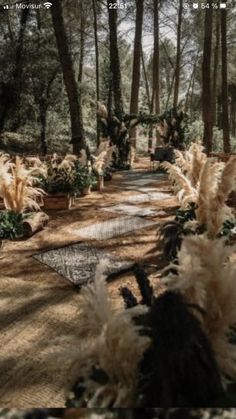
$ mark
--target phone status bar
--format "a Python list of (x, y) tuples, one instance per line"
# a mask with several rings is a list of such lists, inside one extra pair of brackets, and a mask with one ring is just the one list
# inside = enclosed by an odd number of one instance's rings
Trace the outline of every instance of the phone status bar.
[(193, 9), (197, 10), (200, 9), (202, 10), (212, 8), (215, 10), (223, 10), (229, 8), (230, 6), (228, 3), (224, 2), (219, 2), (221, 3), (215, 2), (216, 3), (212, 2), (207, 3), (195, 2), (192, 3), (186, 2), (185, 1), (183, 5), (184, 9), (189, 9), (187, 10)]

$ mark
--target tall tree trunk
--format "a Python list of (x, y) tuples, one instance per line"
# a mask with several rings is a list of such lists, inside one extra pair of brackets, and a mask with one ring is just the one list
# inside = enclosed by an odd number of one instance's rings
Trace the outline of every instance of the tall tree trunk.
[(203, 63), (202, 64), (202, 112), (204, 125), (204, 129), (203, 142), (208, 156), (212, 149), (213, 125), (212, 110), (211, 74), (211, 66), (212, 44), (212, 22), (213, 10), (211, 6), (210, 8), (205, 10), (204, 35)]
[(62, 0), (57, 0), (57, 4), (51, 7), (51, 12), (55, 35), (57, 43), (58, 52), (61, 64), (63, 76), (64, 81), (68, 98), (70, 115), (71, 123), (71, 135), (72, 137), (71, 142), (73, 146), (73, 153), (78, 154), (81, 149), (85, 148), (85, 142), (83, 126), (82, 119), (82, 112), (79, 100), (79, 98), (73, 65), (72, 58), (69, 50), (67, 36), (64, 23), (62, 5)]
[(176, 55), (175, 74), (174, 94), (174, 99), (173, 106), (177, 108), (178, 102), (179, 91), (180, 73), (181, 51), (181, 36), (182, 22), (183, 4), (183, 0), (179, 0), (178, 22), (177, 29), (177, 46)]
[(81, 95), (81, 85), (83, 77), (84, 56), (85, 42), (85, 31), (84, 33), (85, 27), (85, 17), (83, 11), (83, 3), (81, 3), (80, 14), (81, 12), (80, 21), (80, 47), (79, 62), (79, 66), (78, 79), (80, 95)]
[[(159, 47), (159, 0), (153, 0), (153, 29), (154, 37), (153, 39), (154, 43), (153, 48), (153, 55), (152, 78), (152, 89), (151, 106), (150, 111), (151, 113), (155, 112), (156, 114), (160, 114), (160, 73), (159, 52), (160, 54)], [(153, 141), (153, 127), (154, 126), (150, 125), (149, 132), (149, 149), (153, 149), (154, 146)], [(158, 140), (158, 134), (156, 130), (156, 140)]]
[[(97, 1), (93, 0), (93, 5), (94, 25), (94, 33), (95, 49), (96, 69), (96, 94), (97, 112), (98, 110), (98, 103), (100, 99), (100, 89), (99, 70), (99, 57), (98, 38), (97, 19), (97, 13), (96, 2)], [(98, 111), (97, 114), (97, 146), (99, 146), (100, 141), (100, 137), (99, 120)]]
[[(140, 69), (142, 49), (142, 34), (143, 12), (144, 5), (142, 0), (136, 0), (136, 12), (135, 35), (134, 41), (133, 60), (132, 81), (131, 90), (130, 113), (138, 113), (139, 85), (140, 87)], [(130, 130), (130, 141), (134, 148), (136, 148), (136, 126)]]
[(145, 84), (147, 99), (149, 112), (151, 113), (151, 104), (150, 91), (148, 79), (147, 74), (144, 58), (143, 50), (142, 48), (141, 53), (142, 63), (144, 79), (145, 80)]
[(221, 36), (222, 70), (222, 117), (223, 139), (223, 147), (225, 153), (230, 153), (230, 129), (229, 125), (228, 104), (228, 91), (227, 68), (227, 12), (225, 8), (220, 11), (221, 15)]
[[(30, 13), (30, 9), (22, 9), (21, 13), (19, 34), (16, 46), (14, 68), (12, 76), (13, 81), (9, 83), (3, 84), (2, 89), (3, 92), (1, 100), (1, 104), (0, 111), (1, 109), (0, 120), (0, 132), (4, 131), (4, 126), (8, 115), (11, 110), (15, 110), (17, 104), (19, 104), (19, 100), (21, 91), (22, 76), (23, 62), (23, 54), (24, 38), (27, 21)], [(14, 130), (16, 125), (18, 125), (18, 120), (14, 125), (11, 129)]]
[(219, 56), (219, 52), (220, 32), (220, 15), (218, 10), (216, 11), (215, 12), (215, 24), (216, 22), (215, 29), (215, 37), (214, 58), (213, 76), (212, 87), (212, 105), (213, 121), (213, 125), (216, 125), (217, 117), (217, 86), (218, 72)]
[(154, 101), (154, 109), (156, 114), (160, 114), (160, 73), (159, 52), (159, 0), (154, 0), (153, 7), (154, 5), (154, 43), (153, 64), (153, 81)]
[(185, 102), (185, 104), (184, 111), (187, 112), (189, 107), (189, 102), (191, 89), (194, 83), (194, 80), (196, 68), (199, 56), (199, 52), (198, 52), (193, 64), (192, 72), (190, 78), (189, 85), (187, 91)]
[(117, 10), (109, 8), (110, 0), (107, 0), (108, 16), (109, 29), (110, 47), (110, 70), (111, 74), (112, 84), (114, 99), (115, 115), (120, 119), (123, 114), (123, 102), (122, 97), (121, 80), (121, 76), (120, 63), (118, 46), (117, 33)]
[(42, 102), (39, 107), (40, 126), (40, 140), (42, 153), (44, 156), (46, 155), (48, 151), (46, 139), (46, 120), (47, 112), (47, 108)]

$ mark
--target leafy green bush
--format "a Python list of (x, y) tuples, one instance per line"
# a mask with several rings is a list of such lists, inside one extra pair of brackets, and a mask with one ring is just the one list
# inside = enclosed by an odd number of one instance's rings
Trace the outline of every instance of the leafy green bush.
[(90, 170), (89, 166), (88, 165), (84, 166), (80, 166), (82, 165), (77, 161), (76, 161), (74, 166), (75, 168), (75, 174), (74, 181), (73, 185), (75, 193), (79, 193), (83, 189), (91, 186), (95, 186), (97, 182), (97, 178), (94, 172)]
[(46, 177), (41, 176), (39, 180), (40, 187), (50, 194), (61, 193), (74, 193), (75, 169), (69, 170), (66, 168), (59, 168), (56, 166), (54, 167), (52, 163), (48, 161), (48, 172)]
[(22, 213), (18, 213), (11, 211), (4, 211), (0, 213), (0, 238), (3, 239), (15, 239), (21, 237), (23, 234), (23, 221), (25, 217)]

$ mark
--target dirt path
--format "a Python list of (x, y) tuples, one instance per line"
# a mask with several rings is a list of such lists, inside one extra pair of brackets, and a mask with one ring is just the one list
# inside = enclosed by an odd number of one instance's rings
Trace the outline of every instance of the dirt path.
[[(54, 371), (54, 357), (52, 353), (53, 344), (62, 351), (67, 337), (75, 336), (79, 328), (79, 294), (68, 281), (47, 266), (35, 260), (32, 255), (39, 251), (77, 242), (82, 240), (75, 230), (100, 221), (116, 218), (122, 215), (112, 212), (105, 212), (102, 208), (126, 201), (131, 196), (145, 194), (140, 188), (153, 188), (160, 192), (170, 192), (169, 182), (163, 177), (158, 177), (154, 174), (154, 182), (139, 186), (134, 180), (145, 179), (153, 174), (147, 172), (149, 164), (147, 160), (142, 160), (135, 173), (131, 172), (116, 173), (112, 181), (106, 184), (105, 189), (102, 193), (94, 192), (90, 196), (78, 199), (74, 208), (68, 211), (59, 211), (50, 213), (50, 223), (44, 230), (25, 242), (5, 242), (0, 254), (0, 270), (1, 274), (0, 289), (0, 325), (1, 329), (0, 350), (0, 403), (2, 407), (64, 407), (65, 397), (64, 392), (68, 369)], [(89, 242), (111, 253), (129, 260), (158, 264), (160, 252), (156, 236), (157, 224), (164, 221), (170, 217), (177, 203), (175, 198), (163, 200), (154, 200), (150, 202), (130, 203), (141, 208), (151, 207), (159, 213), (145, 218), (157, 222), (149, 227), (106, 240)], [(128, 284), (137, 293), (132, 276), (127, 275), (109, 284), (109, 291), (116, 307), (120, 305), (119, 289), (120, 285)], [(145, 172), (140, 172), (140, 166)]]

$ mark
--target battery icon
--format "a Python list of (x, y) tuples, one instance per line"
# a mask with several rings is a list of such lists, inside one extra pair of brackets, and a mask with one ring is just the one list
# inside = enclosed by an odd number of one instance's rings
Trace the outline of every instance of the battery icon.
[(220, 3), (220, 9), (225, 9), (226, 7), (226, 3)]

